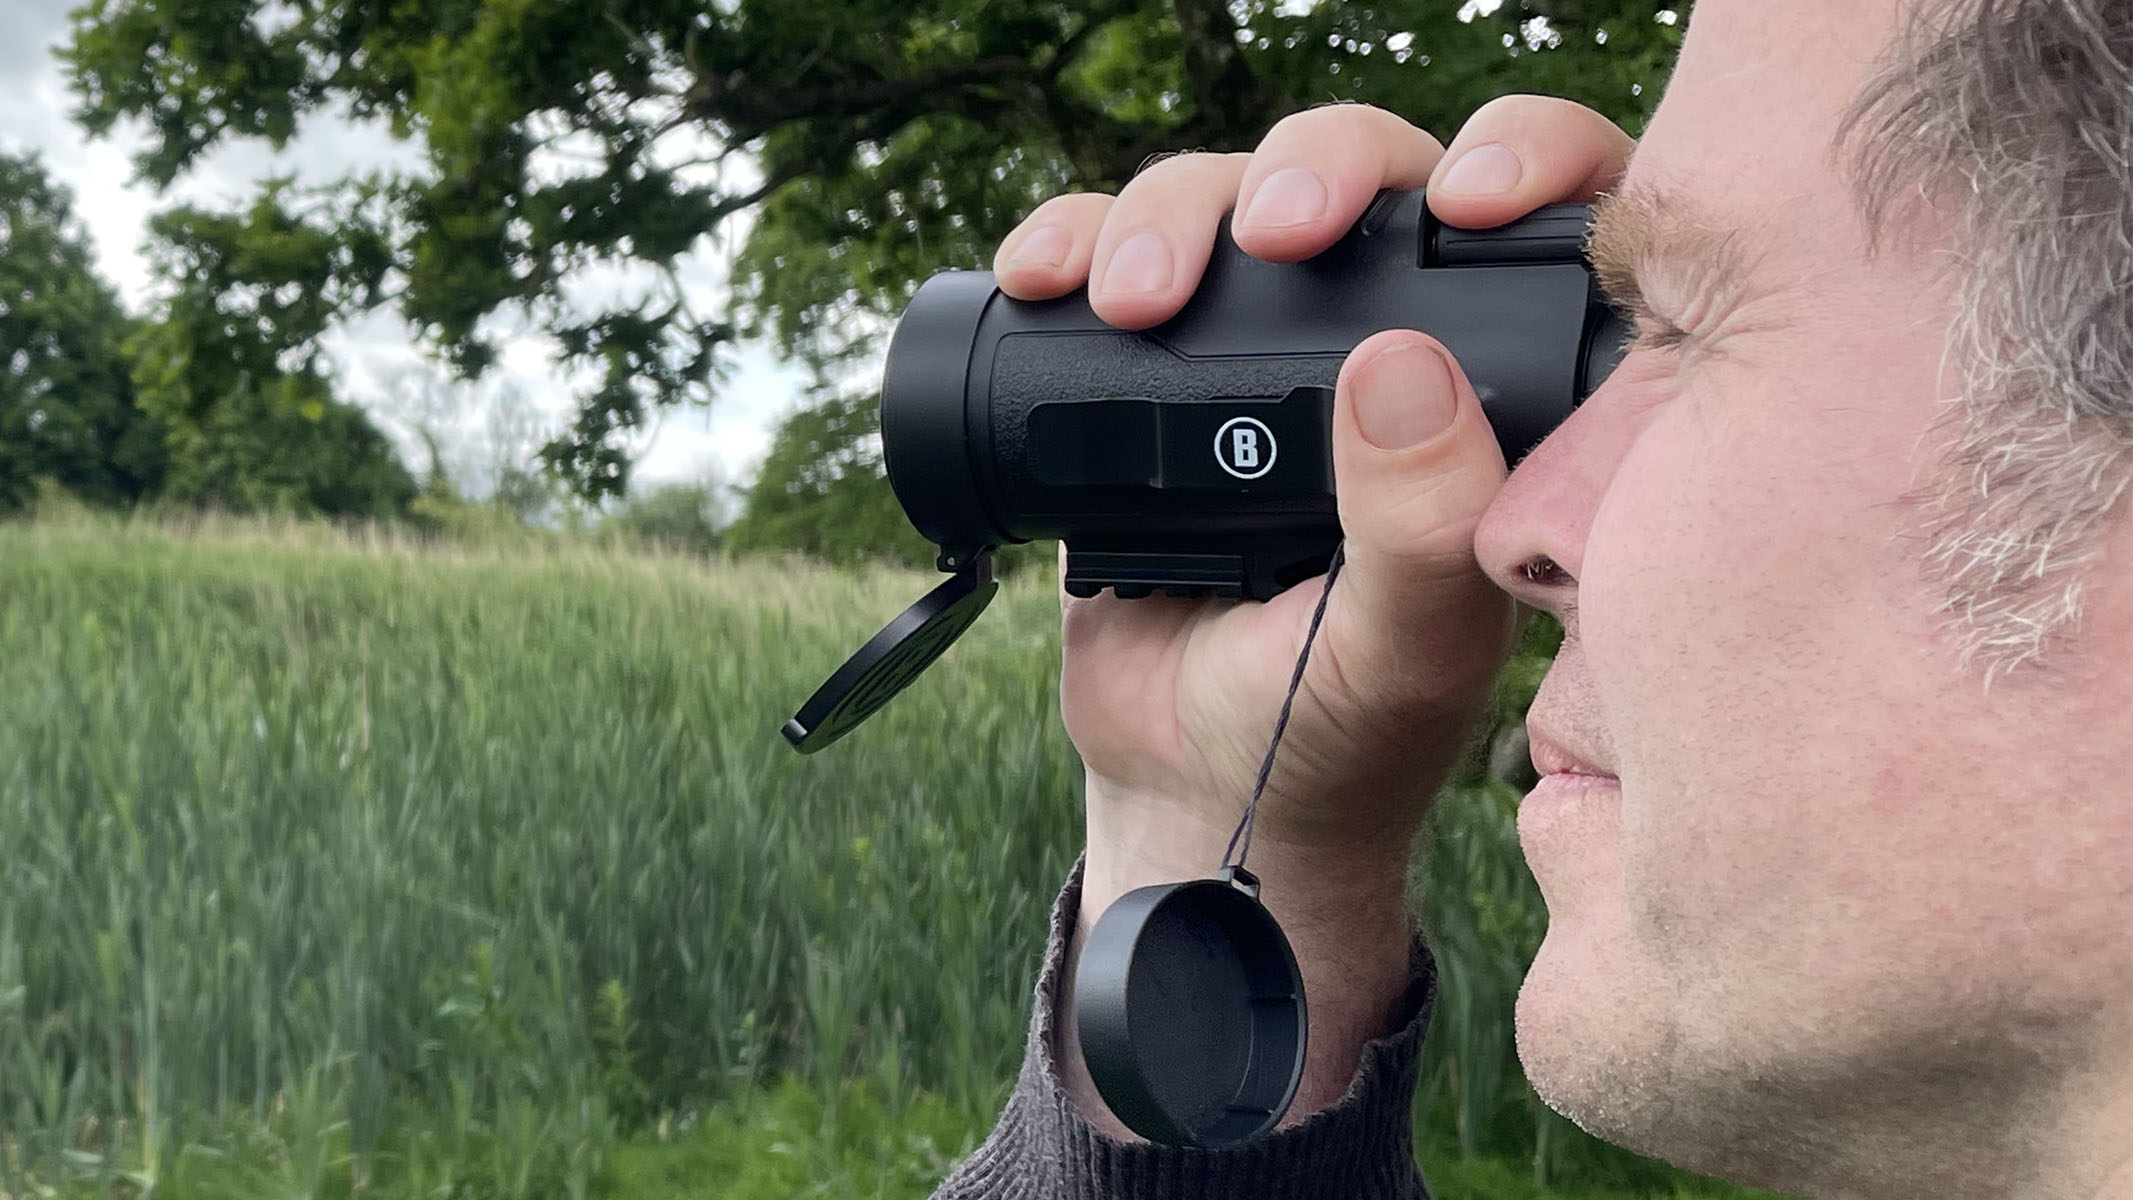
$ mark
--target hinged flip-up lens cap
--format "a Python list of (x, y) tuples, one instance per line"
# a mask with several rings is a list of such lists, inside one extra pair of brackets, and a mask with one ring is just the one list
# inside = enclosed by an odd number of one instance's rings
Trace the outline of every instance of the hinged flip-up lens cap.
[(965, 568), (923, 597), (884, 627), (831, 676), (783, 727), (783, 735), (800, 753), (811, 754), (840, 739), (909, 685), (962, 635), (991, 602), (1000, 587), (991, 574), (991, 554), (980, 551)]
[(1240, 868), (1228, 868), (1220, 878), (1140, 888), (1124, 895), (1101, 916), (1086, 940), (1075, 969), (1075, 1003), (1082, 1050), (1092, 1079), (1111, 1110), (1131, 1129), (1157, 1143), (1213, 1148), (1241, 1143), (1273, 1130), (1298, 1091), (1304, 1061), (1307, 1028), (1303, 982), (1290, 946), (1277, 922), (1256, 897), (1256, 881)]

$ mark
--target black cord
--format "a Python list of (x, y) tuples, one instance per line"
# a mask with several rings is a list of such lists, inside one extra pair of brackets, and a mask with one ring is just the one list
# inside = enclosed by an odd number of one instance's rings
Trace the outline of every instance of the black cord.
[[(1258, 806), (1271, 774), (1278, 750), (1289, 722), (1294, 700), (1300, 689), (1312, 648), (1326, 612), (1334, 582), (1343, 565), (1345, 542), (1336, 546), (1325, 575), (1323, 587), (1311, 620), (1278, 716), (1277, 722), (1258, 773), (1248, 805), (1225, 850), (1219, 869), (1242, 868), (1249, 851)], [(1237, 854), (1233, 863), (1230, 856), (1233, 850)]]

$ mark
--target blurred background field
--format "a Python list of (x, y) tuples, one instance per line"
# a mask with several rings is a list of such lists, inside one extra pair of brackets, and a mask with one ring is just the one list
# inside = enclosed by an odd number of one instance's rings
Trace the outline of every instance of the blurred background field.
[[(912, 572), (692, 557), (579, 536), (441, 540), (289, 522), (132, 520), (73, 515), (0, 527), (0, 847), (0, 1194), (12, 1196), (920, 1197), (984, 1134), (1017, 1067), (1046, 910), (1078, 847), (1077, 766), (1056, 715), (1056, 612), (1049, 588), (1026, 577), (929, 677), (857, 735), (811, 760), (792, 755), (774, 731), (798, 697), (925, 582)], [(1490, 778), (1479, 752), (1442, 805), (1439, 837), (1416, 871), (1446, 976), (1417, 1118), (1430, 1173), (1444, 1196), (1668, 1194), (1692, 1184), (1588, 1140), (1534, 1103), (1511, 1054), (1509, 1003), (1545, 916), (1516, 856), (1511, 787)], [(1531, 698), (1546, 633), (1505, 681), (1507, 721)]]

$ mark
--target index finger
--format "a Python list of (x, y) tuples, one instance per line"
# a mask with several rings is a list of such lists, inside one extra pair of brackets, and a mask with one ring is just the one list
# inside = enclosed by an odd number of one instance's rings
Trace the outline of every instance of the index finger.
[(1333, 244), (1352, 227), (1382, 189), (1410, 189), (1423, 185), (1445, 150), (1435, 137), (1386, 110), (1358, 104), (1339, 104), (1298, 112), (1277, 123), (1254, 151), (1239, 186), (1232, 234), (1240, 249), (1265, 261), (1292, 262), (1312, 257)]
[(1545, 96), (1519, 95), (1498, 98), (1479, 108), (1457, 135), (1428, 180), (1428, 204), (1445, 223), (1464, 228), (1489, 228), (1510, 222), (1550, 203), (1588, 203), (1621, 181), (1636, 142), (1602, 114), (1571, 101)]

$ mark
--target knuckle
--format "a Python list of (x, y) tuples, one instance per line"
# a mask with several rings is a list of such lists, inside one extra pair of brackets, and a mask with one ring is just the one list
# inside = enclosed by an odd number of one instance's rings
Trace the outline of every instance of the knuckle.
[(1476, 110), (1476, 115), (1487, 113), (1495, 114), (1524, 112), (1568, 103), (1557, 98), (1527, 93), (1513, 93), (1495, 97), (1486, 102)]
[(1021, 225), (1028, 226), (1043, 221), (1055, 220), (1069, 215), (1077, 208), (1074, 202), (1080, 198), (1073, 195), (1059, 195), (1047, 198), (1022, 219)]
[(1196, 152), (1192, 150), (1166, 150), (1153, 153), (1146, 158), (1135, 171), (1134, 178), (1138, 179), (1165, 163)]
[(1319, 164), (1343, 164), (1342, 169), (1360, 171), (1381, 170), (1441, 153), (1442, 143), (1428, 132), (1390, 110), (1358, 102), (1344, 100), (1301, 111), (1284, 118), (1271, 129), (1256, 151), (1261, 161), (1254, 171), (1261, 173), (1293, 158)]
[(1167, 178), (1204, 171), (1219, 165), (1228, 155), (1208, 151), (1203, 148), (1189, 148), (1177, 150), (1160, 151), (1146, 158), (1135, 173), (1135, 181), (1152, 176)]
[(1175, 197), (1204, 193), (1211, 198), (1229, 193), (1242, 169), (1241, 162), (1247, 156), (1195, 150), (1167, 152), (1144, 166), (1120, 193), (1121, 199), (1136, 204), (1147, 203), (1152, 196)]
[(1608, 123), (1605, 117), (1581, 104), (1558, 97), (1528, 94), (1515, 94), (1495, 98), (1481, 106), (1469, 121), (1470, 127), (1497, 127), (1513, 131), (1558, 131), (1573, 127), (1589, 127), (1596, 123)]
[(1099, 222), (1117, 198), (1109, 193), (1075, 193), (1052, 197), (1032, 213), (1032, 221), (1040, 216), (1066, 225), (1075, 225)]
[(1357, 133), (1370, 133), (1407, 125), (1403, 119), (1385, 109), (1352, 100), (1336, 100), (1322, 103), (1286, 116), (1276, 123), (1262, 141), (1261, 146), (1291, 141), (1317, 141), (1332, 135), (1353, 135)]

